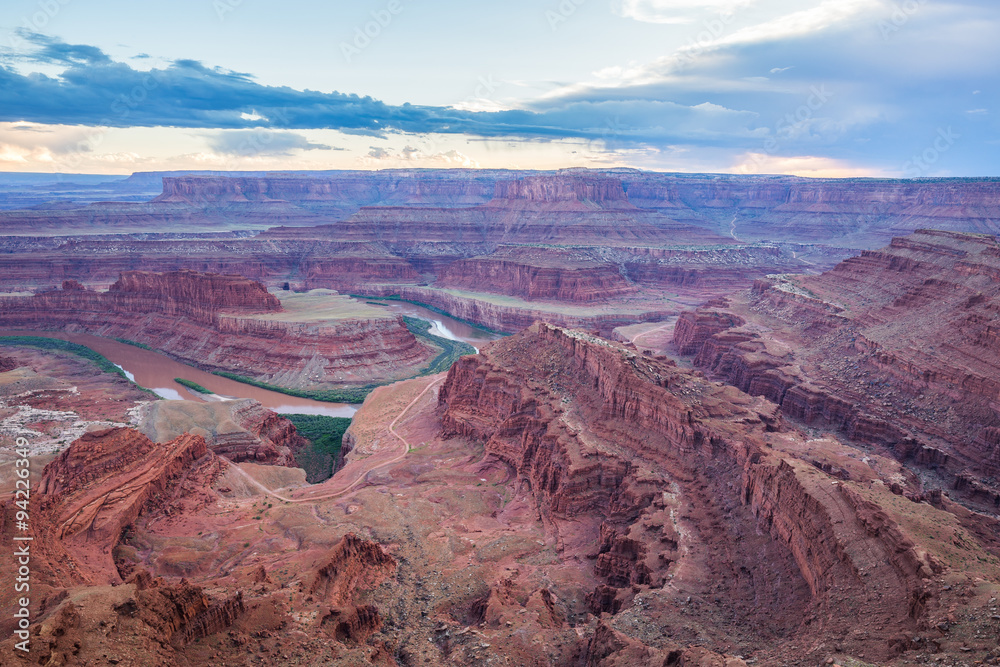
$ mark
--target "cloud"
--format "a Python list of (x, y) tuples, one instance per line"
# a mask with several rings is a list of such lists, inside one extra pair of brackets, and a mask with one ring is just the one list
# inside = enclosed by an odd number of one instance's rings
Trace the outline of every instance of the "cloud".
[(456, 149), (431, 153), (425, 153), (419, 149), (406, 144), (401, 150), (396, 151), (383, 147), (372, 146), (366, 156), (361, 160), (362, 164), (371, 165), (378, 163), (390, 163), (379, 166), (390, 166), (402, 164), (402, 166), (412, 166), (416, 164), (432, 167), (449, 167), (480, 168), (480, 163)]
[(55, 38), (21, 28), (14, 32), (17, 37), (36, 47), (32, 52), (20, 55), (22, 59), (28, 62), (61, 65), (106, 65), (113, 61), (99, 48), (87, 45), (71, 45)]
[(290, 131), (275, 131), (264, 128), (257, 128), (252, 130), (236, 130), (224, 131), (209, 137), (209, 147), (217, 153), (234, 156), (290, 156), (296, 151), (321, 150), (340, 150), (324, 144), (310, 142), (305, 136)]
[(752, 0), (620, 0), (615, 8), (616, 13), (623, 17), (642, 22), (665, 24), (686, 24), (694, 22), (698, 16), (704, 14), (706, 10), (711, 10), (716, 13), (725, 12), (731, 12), (741, 7), (753, 4)]
[(870, 169), (855, 167), (845, 162), (825, 157), (813, 156), (798, 156), (784, 157), (774, 156), (763, 153), (748, 153), (741, 156), (730, 169), (731, 173), (752, 174), (785, 174), (816, 178), (835, 178), (868, 177), (878, 175)]
[[(274, 134), (262, 154), (321, 157), (328, 144), (347, 145), (372, 166), (465, 164), (473, 159), (452, 148), (470, 140), (531, 143), (534, 149), (555, 152), (557, 145), (586, 156), (645, 156), (647, 165), (683, 154), (689, 160), (726, 166), (744, 164), (747, 155), (766, 155), (768, 170), (793, 169), (825, 173), (865, 166), (872, 172), (891, 173), (933, 141), (939, 129), (952, 127), (962, 138), (940, 161), (944, 170), (952, 160), (974, 173), (996, 173), (997, 161), (980, 147), (1000, 135), (996, 114), (979, 111), (994, 108), (1000, 94), (995, 62), (1000, 61), (1000, 40), (995, 39), (1000, 13), (996, 3), (949, 0), (915, 3), (915, 10), (896, 15), (892, 0), (757, 0), (754, 9), (724, 22), (717, 11), (733, 3), (654, 0), (621, 0), (618, 13), (635, 17), (705, 16), (718, 18), (717, 30), (691, 29), (693, 39), (646, 63), (605, 66), (586, 80), (556, 88), (544, 96), (505, 102), (505, 108), (453, 107), (386, 103), (371, 97), (260, 84), (253, 76), (180, 59), (141, 72), (86, 45), (67, 45), (50, 38), (36, 38), (16, 63), (46, 63), (34, 74), (0, 64), (0, 120), (129, 128), (174, 127), (216, 131), (206, 135), (215, 155), (247, 155), (246, 143), (261, 128)], [(320, 144), (309, 130), (334, 130), (349, 137), (326, 135)], [(9, 146), (22, 146), (9, 138), (0, 137)], [(883, 23), (894, 28), (887, 38)]]
[[(489, 112), (407, 104), (390, 105), (370, 97), (260, 85), (248, 74), (208, 67), (194, 60), (177, 60), (165, 68), (141, 71), (96, 55), (85, 66), (70, 60), (58, 77), (40, 73), (27, 75), (0, 65), (0, 87), (5, 94), (0, 120), (113, 127), (170, 127), (214, 129), (250, 129), (261, 124), (273, 130), (334, 129), (349, 134), (386, 137), (393, 133), (430, 134), (458, 134), (489, 138), (506, 137), (547, 141), (563, 139), (599, 140), (607, 138), (609, 124), (621, 117), (624, 130), (614, 132), (620, 142), (709, 138), (730, 134), (737, 138), (752, 134), (719, 105), (686, 105), (642, 100), (627, 103), (571, 102), (542, 110), (516, 109)], [(63, 45), (57, 51), (77, 53), (86, 51), (82, 47)], [(293, 144), (281, 150), (319, 147)], [(220, 148), (235, 150), (228, 139)], [(237, 149), (245, 137), (235, 140)]]

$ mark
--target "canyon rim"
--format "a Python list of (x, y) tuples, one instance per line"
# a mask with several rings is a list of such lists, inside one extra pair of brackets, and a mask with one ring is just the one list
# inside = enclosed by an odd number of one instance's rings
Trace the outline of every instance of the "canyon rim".
[(13, 0), (0, 9), (0, 666), (289, 667), (888, 667), (1000, 665), (1000, 128), (997, 124), (1000, 6), (983, 0), (755, 1), (621, 0), (487, 3), (154, 1), (129, 5)]

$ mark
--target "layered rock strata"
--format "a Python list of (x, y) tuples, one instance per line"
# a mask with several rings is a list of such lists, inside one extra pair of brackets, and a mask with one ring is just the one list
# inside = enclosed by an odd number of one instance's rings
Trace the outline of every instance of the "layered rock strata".
[[(511, 466), (536, 499), (541, 515), (561, 532), (588, 516), (603, 517), (594, 558), (594, 574), (607, 582), (595, 589), (590, 599), (594, 612), (619, 612), (637, 591), (671, 588), (708, 598), (755, 601), (749, 608), (731, 608), (737, 623), (757, 624), (761, 633), (788, 637), (803, 632), (833, 638), (877, 657), (893, 655), (885, 641), (849, 631), (860, 626), (917, 628), (926, 602), (926, 581), (940, 566), (918, 549), (888, 516), (850, 485), (804, 461), (807, 445), (802, 435), (784, 428), (778, 407), (603, 339), (540, 324), (523, 333), (495, 343), (479, 355), (462, 359), (453, 366), (440, 394), (445, 432), (483, 441), (487, 452)], [(697, 571), (695, 587), (684, 573)]]
[(436, 284), (443, 287), (477, 291), (482, 290), (506, 294), (530, 301), (538, 300), (577, 303), (599, 302), (635, 293), (636, 288), (614, 264), (593, 259), (584, 254), (567, 251), (550, 250), (545, 252), (529, 249), (505, 248), (490, 255), (461, 260), (448, 264)]
[(287, 419), (251, 399), (206, 403), (198, 403), (191, 401), (155, 401), (143, 407), (140, 411), (143, 433), (157, 442), (167, 442), (187, 432), (203, 436), (212, 451), (234, 462), (248, 461), (252, 463), (296, 467), (296, 455), (308, 445), (308, 441), (296, 432), (295, 426)]
[(125, 528), (134, 523), (141, 513), (153, 506), (161, 508), (173, 500), (185, 488), (177, 483), (194, 469), (214, 469), (204, 438), (186, 434), (168, 443), (156, 444), (137, 431), (126, 427), (86, 433), (45, 468), (38, 489), (39, 499), (34, 523), (38, 547), (49, 556), (41, 559), (49, 574), (61, 583), (116, 583), (122, 580), (113, 560), (112, 550), (118, 543)]
[(282, 315), (282, 305), (261, 284), (241, 277), (183, 271), (164, 274), (126, 271), (108, 292), (93, 292), (70, 285), (70, 289), (41, 291), (32, 296), (0, 296), (0, 327), (11, 329), (71, 329), (138, 342), (205, 369), (226, 371), (288, 386), (307, 387), (395, 378), (408, 367), (415, 367), (432, 357), (432, 350), (418, 341), (398, 317), (318, 319)]
[(1000, 275), (1000, 247), (994, 237), (925, 230), (897, 239), (880, 251), (867, 251), (816, 277), (775, 277), (758, 281), (750, 291), (736, 294), (731, 303), (683, 314), (674, 332), (680, 353), (694, 356), (694, 363), (741, 389), (779, 403), (786, 414), (804, 422), (835, 427), (855, 438), (879, 447), (936, 475), (936, 483), (962, 492), (968, 497), (995, 507), (1000, 501), (996, 429), (1000, 419), (994, 404), (1000, 385), (1000, 345), (994, 331), (1000, 296), (995, 278)]

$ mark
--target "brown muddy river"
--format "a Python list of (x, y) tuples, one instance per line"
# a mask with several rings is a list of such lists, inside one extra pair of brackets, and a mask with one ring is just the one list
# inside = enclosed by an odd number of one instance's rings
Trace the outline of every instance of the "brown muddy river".
[[(0, 335), (28, 335), (62, 339), (91, 348), (122, 368), (131, 379), (165, 399), (198, 401), (203, 402), (219, 399), (198, 393), (175, 382), (173, 378), (183, 378), (197, 383), (224, 398), (250, 398), (279, 413), (314, 414), (341, 417), (352, 417), (360, 405), (323, 402), (286, 395), (220, 377), (174, 360), (158, 352), (147, 350), (106, 338), (82, 333), (21, 331), (0, 331)], [(403, 302), (386, 301), (388, 310), (432, 322), (430, 333), (445, 338), (466, 342), (478, 348), (484, 344), (500, 337), (424, 308)]]
[(359, 406), (345, 403), (329, 403), (286, 395), (220, 377), (173, 360), (160, 353), (125, 344), (111, 339), (80, 333), (23, 331), (0, 331), (0, 335), (27, 335), (62, 339), (91, 348), (122, 368), (140, 386), (150, 389), (163, 398), (178, 400), (209, 401), (218, 399), (195, 392), (175, 382), (174, 378), (183, 378), (195, 382), (225, 398), (250, 398), (279, 413), (314, 414), (341, 417), (352, 417)]
[(382, 303), (387, 304), (387, 309), (400, 314), (414, 317), (431, 322), (432, 326), (429, 333), (448, 339), (465, 342), (477, 348), (477, 350), (490, 341), (497, 340), (500, 336), (483, 330), (420, 306), (404, 302), (387, 300), (383, 301), (376, 299), (362, 299), (369, 303)]

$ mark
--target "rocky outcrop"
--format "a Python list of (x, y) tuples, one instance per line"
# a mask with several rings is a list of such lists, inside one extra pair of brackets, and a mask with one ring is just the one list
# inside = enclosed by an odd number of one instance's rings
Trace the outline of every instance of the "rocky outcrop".
[(674, 329), (674, 340), (682, 355), (692, 355), (699, 352), (710, 337), (723, 331), (743, 324), (742, 320), (736, 316), (729, 313), (721, 312), (706, 307), (695, 311), (686, 311), (679, 317)]
[(384, 551), (380, 545), (349, 533), (324, 557), (324, 563), (317, 568), (309, 588), (311, 594), (326, 600), (333, 606), (346, 604), (354, 600), (357, 591), (375, 588), (388, 578), (394, 574), (397, 564), (396, 559)]
[(122, 581), (111, 556), (111, 551), (121, 538), (124, 529), (152, 506), (161, 509), (184, 489), (176, 481), (188, 474), (196, 461), (209, 455), (205, 440), (199, 436), (185, 435), (159, 446), (134, 429), (115, 428), (85, 434), (45, 468), (38, 489), (38, 504), (34, 522), (38, 545), (49, 553), (47, 561), (52, 575), (65, 584), (71, 582), (89, 583)]
[(237, 275), (205, 274), (187, 270), (162, 273), (133, 271), (124, 273), (108, 290), (108, 296), (114, 298), (116, 309), (132, 308), (139, 312), (162, 312), (169, 315), (186, 316), (196, 320), (214, 323), (213, 314), (230, 310), (243, 313), (257, 313), (280, 312), (282, 308), (279, 300), (260, 283)]
[(365, 540), (349, 533), (323, 558), (326, 562), (316, 570), (309, 591), (311, 595), (330, 605), (329, 610), (320, 621), (320, 626), (341, 643), (363, 643), (382, 627), (382, 619), (377, 606), (358, 604), (359, 592), (374, 589), (395, 574), (397, 561), (376, 543)]
[(296, 314), (282, 315), (280, 302), (258, 283), (239, 277), (183, 272), (172, 274), (127, 273), (107, 292), (71, 290), (47, 290), (31, 296), (0, 297), (0, 327), (49, 330), (69, 329), (138, 342), (204, 369), (226, 371), (285, 386), (317, 388), (398, 378), (409, 367), (419, 366), (430, 358), (433, 352), (409, 331), (400, 317), (314, 319)]
[[(914, 628), (921, 611), (914, 606), (936, 564), (918, 552), (888, 518), (874, 510), (834, 476), (816, 475), (814, 466), (770, 449), (768, 433), (783, 429), (777, 407), (619, 345), (584, 334), (539, 324), (525, 332), (494, 343), (477, 356), (464, 357), (453, 366), (440, 393), (444, 432), (483, 441), (487, 452), (510, 465), (538, 503), (540, 514), (556, 524), (589, 516), (602, 517), (594, 572), (608, 583), (593, 593), (594, 611), (616, 611), (633, 591), (661, 587), (671, 573), (674, 586), (683, 587), (684, 553), (705, 552), (703, 579), (713, 582), (712, 594), (733, 601), (741, 585), (754, 589), (756, 622), (773, 626), (786, 614), (793, 628), (805, 617), (816, 618), (825, 632), (836, 634), (860, 622)], [(757, 569), (766, 561), (774, 575), (759, 572), (751, 584), (738, 573), (752, 563)], [(786, 431), (781, 438), (803, 451), (807, 449), (804, 436)], [(678, 525), (676, 502), (701, 521)], [(862, 601), (854, 615), (844, 616), (845, 595)], [(882, 642), (862, 642), (872, 653), (888, 655)], [(774, 599), (778, 580), (790, 587)], [(772, 537), (770, 542), (756, 541), (760, 530)], [(666, 489), (679, 488), (680, 501)], [(752, 544), (753, 556), (739, 546)]]
[(155, 442), (168, 442), (187, 432), (204, 437), (210, 450), (230, 461), (296, 467), (296, 455), (308, 446), (308, 441), (298, 434), (292, 422), (252, 399), (203, 403), (189, 401), (155, 401), (140, 408), (141, 431)]
[(461, 260), (452, 263), (443, 271), (436, 284), (442, 287), (506, 294), (530, 301), (536, 300), (581, 303), (609, 300), (636, 292), (636, 287), (622, 275), (620, 268), (613, 263), (599, 261), (572, 251), (505, 248), (491, 255)]
[(675, 644), (665, 647), (651, 648), (617, 630), (603, 620), (598, 622), (595, 632), (587, 648), (587, 667), (744, 667), (747, 663), (741, 658), (720, 654), (701, 647), (689, 647), (685, 648)]
[(18, 362), (14, 358), (0, 355), (0, 372), (5, 372), (13, 370), (19, 366)]
[[(695, 363), (749, 393), (764, 396), (780, 404), (786, 415), (803, 421), (835, 427), (855, 438), (884, 448), (898, 458), (937, 472), (938, 485), (975, 487), (978, 496), (998, 471), (993, 432), (1000, 420), (992, 401), (1000, 390), (1000, 349), (993, 331), (1000, 296), (994, 276), (1000, 268), (1000, 251), (994, 237), (925, 230), (895, 240), (884, 250), (867, 251), (821, 276), (759, 280), (751, 291), (738, 294), (727, 309), (704, 309), (681, 316), (674, 338), (682, 354), (694, 356)], [(989, 505), (1000, 501), (1000, 490), (986, 496)], [(713, 322), (696, 333), (695, 322)]]
[[(104, 660), (111, 664), (176, 664), (179, 651), (195, 640), (217, 634), (233, 625), (247, 610), (241, 592), (221, 600), (210, 598), (202, 588), (183, 581), (176, 584), (169, 584), (144, 572), (121, 587), (110, 601), (99, 595), (85, 595), (82, 600), (66, 600), (41, 622), (32, 625), (31, 658), (39, 664), (78, 664), (80, 653), (97, 652), (103, 648)], [(95, 633), (91, 626), (116, 628), (119, 632)]]

